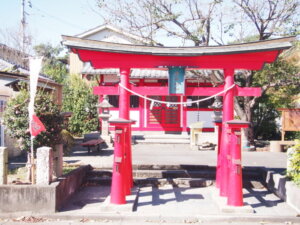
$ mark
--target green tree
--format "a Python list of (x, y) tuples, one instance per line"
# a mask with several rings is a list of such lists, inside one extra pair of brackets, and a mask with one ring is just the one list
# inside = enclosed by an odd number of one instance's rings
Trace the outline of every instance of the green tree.
[(287, 174), (290, 179), (296, 184), (300, 186), (300, 140), (295, 140), (296, 143), (295, 144), (288, 152), (289, 166), (288, 164), (287, 170)]
[[(280, 133), (276, 123), (274, 121), (280, 117), (277, 108), (290, 108), (294, 107), (293, 97), (299, 94), (300, 76), (300, 68), (296, 66), (294, 62), (290, 62), (284, 59), (285, 58), (281, 58), (272, 64), (266, 65), (264, 69), (254, 74), (254, 86), (262, 86), (263, 96), (258, 99), (257, 103), (254, 107), (254, 128), (255, 132), (254, 135), (257, 139), (258, 136), (264, 137), (266, 139), (272, 139), (280, 137)], [(274, 128), (268, 126), (271, 125), (276, 125)], [(258, 113), (262, 111), (264, 113)]]
[(67, 68), (67, 55), (65, 54), (62, 56), (64, 48), (59, 46), (54, 47), (50, 44), (48, 43), (46, 44), (41, 44), (34, 47), (35, 52), (36, 54), (44, 57), (43, 61), (43, 65), (42, 72), (58, 83), (63, 84), (66, 77), (68, 73)]
[(281, 57), (276, 62), (266, 65), (263, 70), (255, 72), (248, 72), (249, 76), (249, 80), (245, 79), (245, 72), (240, 73), (236, 78), (236, 79), (240, 86), (262, 87), (262, 97), (235, 97), (235, 109), (239, 117), (243, 120), (252, 121), (251, 128), (247, 130), (252, 144), (254, 144), (254, 138), (274, 139), (279, 137), (279, 130), (275, 120), (280, 116), (276, 109), (284, 107), (292, 107), (293, 97), (299, 93), (300, 78), (299, 69), (294, 62), (290, 62)]
[[(63, 127), (63, 119), (60, 115), (60, 111), (57, 105), (53, 101), (50, 94), (39, 90), (36, 97), (35, 104), (35, 112), (45, 126), (46, 130), (45, 132), (41, 132), (34, 140), (34, 149), (43, 146), (49, 146), (54, 148), (54, 145), (61, 142), (61, 138), (60, 133)], [(16, 97), (10, 99), (5, 110), (4, 115), (4, 122), (6, 126), (9, 131), (10, 136), (18, 140), (21, 150), (30, 151), (30, 136), (29, 129), (28, 112), (29, 94), (26, 88), (22, 88)]]
[[(59, 83), (63, 84), (63, 103), (62, 110), (73, 113), (69, 121), (67, 130), (76, 135), (82, 135), (83, 133), (97, 130), (98, 126), (98, 121), (96, 105), (97, 103), (97, 97), (92, 94), (92, 85), (84, 80), (80, 78), (80, 76), (76, 74), (74, 75), (70, 75), (67, 70), (67, 55), (63, 55), (63, 47), (54, 47), (49, 44), (41, 44), (34, 47), (37, 54), (44, 57), (43, 68), (42, 72), (49, 76), (52, 79)], [(62, 132), (65, 134), (66, 132)]]
[(93, 95), (92, 90), (92, 83), (86, 81), (76, 74), (70, 74), (66, 81), (67, 86), (65, 84), (64, 91), (63, 110), (65, 111), (74, 112), (70, 119), (68, 128), (71, 133), (77, 135), (81, 135), (88, 132), (98, 130), (99, 123), (97, 113), (97, 96)]

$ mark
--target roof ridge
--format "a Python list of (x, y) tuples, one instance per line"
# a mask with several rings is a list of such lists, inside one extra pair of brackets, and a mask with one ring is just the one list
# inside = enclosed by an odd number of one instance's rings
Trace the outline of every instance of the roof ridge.
[(149, 42), (143, 38), (135, 34), (131, 33), (130, 32), (123, 29), (117, 26), (106, 23), (103, 24), (98, 26), (97, 26), (79, 34), (75, 35), (75, 37), (81, 38), (85, 38), (85, 37), (93, 34), (105, 29), (109, 29), (114, 31), (115, 32), (122, 34), (131, 38), (137, 41), (138, 41), (142, 42), (146, 44)]

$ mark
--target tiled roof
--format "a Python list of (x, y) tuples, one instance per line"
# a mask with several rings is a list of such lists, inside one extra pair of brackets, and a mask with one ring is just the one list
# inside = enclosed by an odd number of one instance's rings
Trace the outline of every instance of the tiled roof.
[[(23, 68), (15, 65), (7, 61), (0, 58), (0, 73), (3, 72), (19, 75), (18, 74), (26, 75), (24, 76), (29, 76), (29, 70)], [(39, 74), (39, 78), (45, 80), (43, 81), (55, 82), (55, 81), (49, 78), (45, 75), (43, 74)]]
[(0, 71), (11, 72), (13, 72), (25, 74), (29, 74), (29, 71), (20, 67), (17, 66), (7, 61), (0, 58)]
[[(185, 76), (186, 79), (199, 79), (200, 77), (200, 81), (204, 81), (218, 83), (222, 83), (223, 81), (223, 76), (221, 72), (216, 70), (187, 70)], [(161, 68), (163, 69), (132, 69), (131, 72), (130, 77), (133, 78), (140, 78), (161, 79), (168, 79), (168, 71), (169, 70)], [(114, 68), (102, 69), (94, 69), (91, 65), (90, 63), (85, 63), (85, 64), (81, 72), (83, 74), (100, 75), (114, 75), (114, 74), (119, 76), (119, 69)]]
[(19, 68), (27, 69), (28, 71), (29, 66), (28, 59), (30, 56), (30, 55), (13, 48), (3, 44), (0, 44), (0, 59), (1, 59)]

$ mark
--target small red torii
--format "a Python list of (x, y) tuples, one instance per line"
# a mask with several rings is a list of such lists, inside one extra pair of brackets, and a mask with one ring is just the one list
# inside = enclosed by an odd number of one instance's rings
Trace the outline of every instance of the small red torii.
[[(219, 69), (224, 71), (224, 86), (214, 87), (187, 87), (185, 94), (192, 96), (209, 95), (213, 95), (234, 85), (234, 76), (235, 70), (258, 70), (262, 69), (265, 63), (272, 63), (284, 49), (290, 48), (294, 37), (284, 38), (250, 43), (222, 46), (196, 47), (183, 47), (177, 48), (142, 46), (131, 45), (112, 43), (90, 40), (67, 36), (63, 36), (63, 44), (69, 47), (84, 62), (90, 62), (95, 69), (104, 68), (120, 68), (120, 82), (122, 86), (141, 94), (145, 95), (149, 94), (166, 95), (169, 90), (165, 87), (143, 87), (145, 88), (130, 86), (129, 77), (131, 68), (181, 67), (185, 67), (207, 69)], [(239, 206), (243, 205), (242, 188), (241, 182), (242, 175), (240, 170), (241, 166), (240, 148), (239, 141), (239, 130), (248, 125), (240, 121), (233, 121), (234, 117), (234, 96), (261, 96), (260, 88), (243, 88), (235, 86), (223, 94), (223, 119), (220, 129), (221, 133), (219, 146), (216, 176), (216, 180), (217, 186), (220, 190), (220, 195), (228, 197), (228, 205)], [(119, 101), (120, 119), (111, 122), (116, 126), (115, 150), (111, 197), (111, 203), (118, 204), (124, 204), (126, 201), (125, 195), (130, 193), (129, 188), (132, 187), (132, 172), (131, 149), (130, 141), (131, 139), (131, 126), (132, 122), (129, 117), (129, 101), (130, 93), (123, 88), (115, 87), (95, 87), (94, 94), (104, 93), (107, 94), (114, 94), (119, 93), (120, 97)], [(235, 185), (234, 191), (229, 191), (228, 187), (233, 181)]]

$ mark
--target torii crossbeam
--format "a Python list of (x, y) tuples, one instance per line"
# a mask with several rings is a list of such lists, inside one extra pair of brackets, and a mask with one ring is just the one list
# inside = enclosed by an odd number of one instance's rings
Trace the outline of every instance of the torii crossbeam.
[[(69, 47), (73, 53), (77, 53), (80, 59), (84, 62), (90, 62), (95, 69), (104, 68), (120, 68), (120, 82), (122, 86), (141, 94), (169, 95), (166, 87), (145, 88), (135, 87), (129, 84), (130, 68), (180, 67), (184, 67), (206, 69), (219, 69), (224, 71), (224, 86), (217, 87), (187, 88), (185, 94), (191, 96), (212, 95), (222, 90), (226, 90), (234, 84), (234, 76), (235, 70), (258, 70), (262, 69), (265, 63), (272, 63), (284, 49), (290, 48), (294, 37), (285, 38), (242, 44), (222, 46), (200, 47), (178, 47), (169, 48), (119, 44), (90, 40), (67, 36), (63, 36), (63, 44)], [(130, 93), (123, 88), (101, 87), (96, 87), (93, 93), (98, 94), (102, 92), (114, 94), (119, 93), (120, 95), (119, 103), (120, 115), (121, 120), (112, 121), (117, 128), (116, 135), (115, 153), (112, 183), (111, 203), (118, 204), (125, 204), (125, 195), (129, 193), (129, 189), (132, 185), (132, 171), (127, 171), (132, 169), (130, 141), (131, 135), (129, 112), (129, 99)], [(240, 195), (242, 192), (242, 186), (235, 187), (236, 193), (228, 192), (228, 186), (231, 182), (229, 174), (234, 173), (233, 168), (238, 168), (228, 165), (242, 163), (235, 157), (239, 157), (239, 152), (231, 150), (230, 141), (238, 139), (238, 133), (231, 132), (238, 130), (236, 121), (231, 122), (234, 118), (234, 96), (260, 96), (261, 93), (259, 88), (245, 88), (235, 87), (223, 94), (223, 110), (222, 133), (220, 147), (220, 154), (218, 154), (217, 185), (220, 189), (220, 195), (228, 197), (228, 199), (235, 199), (240, 197), (231, 195)], [(238, 206), (242, 205), (242, 199), (239, 199), (238, 204), (233, 201), (228, 201), (228, 205)]]

